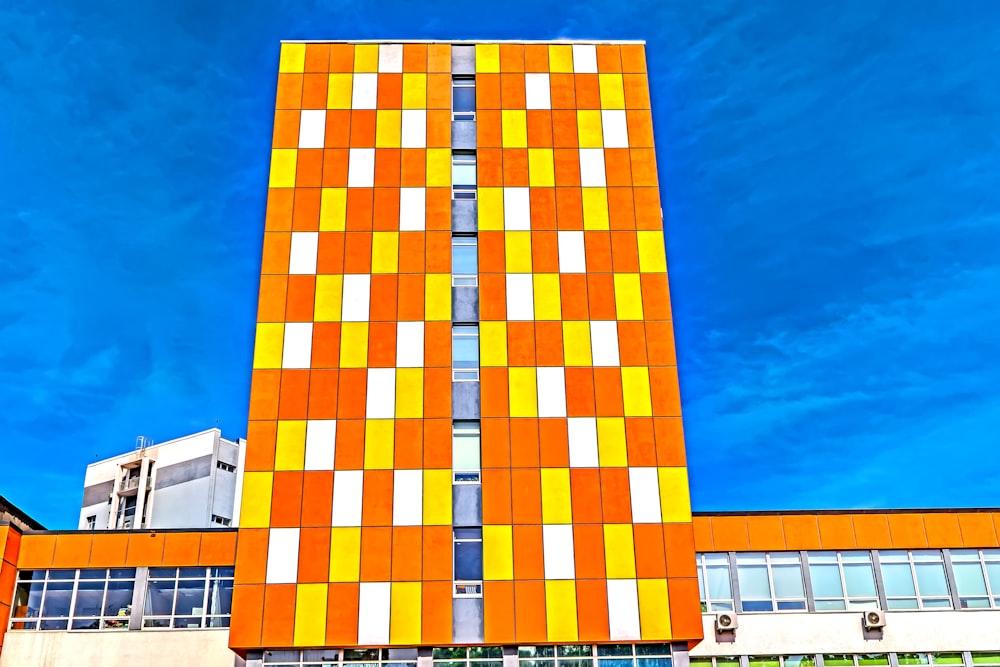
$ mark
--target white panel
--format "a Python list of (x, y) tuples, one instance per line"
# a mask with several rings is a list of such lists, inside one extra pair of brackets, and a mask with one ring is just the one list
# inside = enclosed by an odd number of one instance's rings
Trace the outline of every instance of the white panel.
[(425, 196), (425, 188), (400, 188), (400, 231), (425, 231), (425, 215), (426, 211)]
[(426, 129), (427, 125), (426, 110), (413, 110), (407, 109), (402, 112), (401, 148), (426, 148)]
[(304, 470), (333, 470), (335, 457), (336, 425), (336, 420), (309, 420), (307, 423)]
[(377, 79), (378, 75), (374, 73), (356, 73), (353, 77), (352, 109), (376, 109), (377, 105)]
[(551, 109), (550, 86), (549, 75), (546, 73), (530, 73), (525, 74), (526, 94), (526, 109)]
[(657, 472), (655, 467), (631, 467), (629, 471), (629, 480), (633, 523), (661, 523), (660, 503)]
[(566, 417), (567, 412), (566, 405), (566, 395), (564, 367), (537, 367), (537, 388), (538, 414), (539, 418), (552, 417)]
[(586, 273), (586, 257), (583, 231), (557, 231), (559, 259), (559, 269), (561, 273)]
[(580, 150), (581, 185), (584, 187), (606, 187), (606, 177), (603, 148), (589, 148)]
[(297, 582), (298, 557), (299, 549), (299, 528), (271, 528), (269, 534), (266, 574), (266, 584), (288, 584)]
[(311, 109), (301, 111), (300, 124), (299, 148), (315, 149), (324, 147), (325, 139), (325, 133), (326, 111), (322, 109), (315, 110)]
[(368, 374), (366, 400), (366, 419), (392, 419), (395, 415), (395, 368), (368, 368)]
[(604, 148), (629, 148), (626, 115), (625, 110), (602, 110), (602, 121), (604, 144)]
[(291, 232), (289, 264), (289, 274), (316, 274), (318, 247), (318, 232)]
[(532, 274), (506, 274), (507, 321), (534, 320), (533, 305), (533, 295)]
[(573, 44), (573, 56), (574, 72), (579, 73), (598, 73), (596, 51), (596, 46), (592, 44)]
[(374, 187), (375, 152), (375, 148), (349, 148), (348, 183), (348, 187)]
[(359, 322), (368, 321), (369, 317), (370, 291), (370, 284), (371, 276), (367, 274), (346, 274), (343, 278), (343, 289), (342, 322)]
[(398, 470), (394, 471), (393, 496), (393, 526), (417, 526), (422, 525), (423, 494), (422, 490), (423, 470)]
[(285, 323), (284, 330), (284, 340), (282, 360), (282, 368), (293, 369), (307, 369), (311, 367), (312, 323), (306, 322)]
[(622, 580), (608, 579), (607, 584), (610, 627), (610, 637), (611, 641), (622, 640), (636, 640), (641, 638), (640, 631), (637, 584), (635, 579), (626, 579)]
[(573, 530), (572, 525), (543, 525), (543, 554), (545, 579), (575, 579), (575, 572)]
[(617, 321), (591, 321), (590, 326), (593, 366), (620, 366)]
[(389, 641), (391, 586), (390, 582), (361, 582), (359, 596), (358, 645), (386, 645)]
[(352, 527), (361, 526), (362, 514), (363, 484), (363, 470), (350, 470), (348, 471), (334, 471), (331, 526), (338, 527)]
[(529, 189), (525, 187), (504, 187), (504, 224), (505, 230), (513, 230), (530, 231), (530, 210)]
[(396, 367), (401, 368), (419, 368), (424, 366), (424, 322), (397, 322), (397, 336)]
[(568, 425), (569, 462), (570, 467), (599, 467), (598, 447), (596, 421), (595, 417), (576, 417), (567, 419)]
[(403, 49), (402, 44), (379, 44), (379, 51), (378, 72), (395, 73), (401, 73), (403, 64)]

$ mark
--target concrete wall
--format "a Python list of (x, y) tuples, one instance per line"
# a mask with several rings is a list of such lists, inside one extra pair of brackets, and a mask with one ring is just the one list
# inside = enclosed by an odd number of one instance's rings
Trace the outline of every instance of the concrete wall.
[(881, 637), (866, 638), (861, 624), (862, 612), (742, 614), (738, 616), (739, 626), (734, 633), (717, 635), (714, 626), (715, 615), (703, 615), (705, 640), (690, 651), (690, 656), (777, 655), (827, 653), (945, 652), (965, 650), (974, 651), (1000, 651), (1000, 611), (978, 611), (964, 610), (935, 612), (923, 611), (908, 612), (896, 611), (887, 612), (885, 629)]
[(203, 528), (211, 526), (209, 512), (210, 503), (211, 477), (207, 476), (156, 490), (150, 528)]
[(141, 665), (145, 667), (174, 667), (178, 665), (197, 665), (207, 667), (235, 667), (245, 664), (228, 647), (228, 629), (211, 630), (57, 632), (12, 631), (7, 633), (0, 658), (0, 667), (120, 667), (124, 665)]

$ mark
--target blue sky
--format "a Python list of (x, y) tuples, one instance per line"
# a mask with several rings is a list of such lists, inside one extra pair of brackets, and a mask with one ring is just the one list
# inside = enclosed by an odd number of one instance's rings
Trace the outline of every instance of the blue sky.
[(638, 2), (522, 0), (475, 5), (437, 2), (105, 2), (0, 3), (0, 351), (0, 492), (52, 528), (75, 525), (87, 463), (129, 449), (140, 433), (161, 441), (217, 424), (230, 436), (244, 436), (278, 41), (301, 38), (640, 38), (647, 42), (694, 505), (695, 510), (995, 505), (1000, 473), (1000, 307), (1000, 93), (995, 81), (1000, 52), (1000, 5), (899, 0)]

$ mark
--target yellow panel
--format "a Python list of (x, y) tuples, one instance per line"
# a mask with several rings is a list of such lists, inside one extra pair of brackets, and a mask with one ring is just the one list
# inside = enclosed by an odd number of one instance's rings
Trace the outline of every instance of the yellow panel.
[(401, 110), (383, 110), (381, 109), (377, 111), (376, 126), (376, 148), (399, 148), (401, 140)]
[(280, 420), (277, 424), (275, 459), (274, 467), (276, 471), (280, 470), (303, 471), (305, 446), (306, 420)]
[(402, 106), (405, 109), (422, 109), (426, 108), (426, 99), (427, 75), (423, 73), (403, 73)]
[(390, 627), (389, 644), (394, 645), (415, 645), (421, 642), (422, 590), (422, 582), (392, 582), (391, 587), (390, 616)]
[(635, 556), (632, 524), (604, 524), (604, 541), (606, 568), (606, 575), (608, 579), (631, 579), (636, 577)]
[(425, 321), (451, 321), (451, 274), (425, 274)]
[(483, 564), (485, 580), (512, 580), (513, 574), (512, 529), (511, 525), (483, 525)]
[(569, 472), (568, 468), (541, 468), (541, 477), (542, 520), (544, 524), (572, 524), (572, 516)]
[(687, 469), (683, 467), (664, 467), (658, 469), (658, 478), (662, 519), (663, 523), (688, 522), (692, 521)]
[(625, 416), (630, 417), (652, 416), (652, 410), (648, 367), (621, 367), (624, 408)]
[(314, 317), (315, 322), (335, 322), (340, 320), (341, 316), (342, 292), (343, 276), (339, 274), (333, 275), (321, 275), (316, 276), (315, 306)]
[(272, 472), (244, 472), (240, 519), (240, 525), (247, 528), (264, 528), (269, 527), (273, 476)]
[(598, 417), (597, 422), (597, 427), (599, 458), (599, 466), (604, 467), (623, 467), (628, 465), (624, 422), (624, 418), (608, 417)]
[(372, 233), (372, 273), (398, 273), (398, 232), (377, 231)]
[(660, 231), (637, 231), (637, 241), (640, 272), (665, 272), (667, 268), (665, 255), (664, 236)]
[(452, 525), (452, 474), (450, 469), (425, 469), (423, 480), (423, 525)]
[(270, 170), (269, 187), (274, 188), (286, 188), (295, 186), (295, 182), (297, 151), (296, 149), (273, 149), (272, 153)]
[(588, 231), (595, 230), (609, 230), (609, 220), (607, 194), (606, 188), (596, 187), (584, 187), (582, 191), (582, 198), (584, 222), (584, 229)]
[(549, 148), (528, 148), (529, 175), (529, 185), (532, 187), (552, 187), (555, 185), (554, 180), (554, 167), (553, 150)]
[(397, 368), (396, 373), (396, 386), (395, 413), (396, 418), (423, 418), (423, 368)]
[(505, 110), (501, 111), (502, 133), (502, 144), (504, 148), (527, 148), (526, 110)]
[(531, 231), (507, 231), (505, 235), (505, 252), (506, 272), (511, 273), (528, 273), (532, 272), (531, 253)]
[(481, 321), (479, 325), (480, 329), (480, 363), (482, 367), (499, 366), (507, 366), (507, 342), (506, 321)]
[(555, 73), (573, 73), (573, 66), (572, 45), (549, 45), (549, 71)]
[(573, 580), (551, 580), (545, 582), (546, 608), (547, 642), (574, 642), (578, 640), (577, 612), (575, 583)]
[(394, 457), (394, 420), (386, 419), (378, 419), (376, 420), (367, 420), (365, 426), (364, 469), (392, 469)]
[(590, 332), (589, 321), (563, 321), (564, 362), (566, 366), (592, 366)]
[(498, 187), (480, 187), (477, 192), (478, 200), (478, 230), (483, 231), (499, 231), (504, 230), (503, 189)]
[(332, 527), (331, 531), (330, 582), (356, 582), (360, 580), (361, 527)]
[(328, 109), (351, 109), (353, 104), (353, 74), (349, 73), (334, 73), (329, 75), (328, 85), (327, 106)]
[(451, 150), (446, 148), (428, 148), (426, 151), (426, 185), (429, 187), (447, 187), (451, 185)]
[(325, 644), (327, 601), (327, 595), (328, 585), (324, 583), (299, 583), (296, 588), (295, 621), (293, 642), (295, 646), (321, 646)]
[(499, 44), (476, 44), (476, 69), (477, 73), (499, 73), (500, 69), (499, 54)]
[(524, 368), (512, 366), (509, 370), (509, 385), (510, 417), (537, 417), (537, 402), (536, 369), (532, 367)]
[(279, 73), (302, 73), (304, 70), (304, 65), (306, 45), (302, 43), (281, 43), (279, 62)]
[(320, 224), (319, 228), (321, 232), (332, 231), (344, 231), (346, 222), (346, 212), (347, 188), (323, 188), (321, 192)]
[(577, 110), (577, 116), (579, 144), (581, 148), (603, 148), (603, 136), (601, 116), (601, 110)]
[(535, 273), (533, 277), (533, 292), (534, 314), (536, 320), (561, 320), (561, 315), (560, 287), (559, 274), (541, 274)]
[(359, 44), (355, 46), (354, 69), (355, 72), (362, 72), (373, 73), (378, 71), (378, 56), (379, 44)]
[(253, 368), (258, 369), (272, 369), (281, 368), (283, 351), (284, 323), (258, 323), (256, 331)]
[(642, 640), (672, 640), (669, 606), (668, 588), (666, 579), (639, 579), (637, 583), (641, 634)]
[(625, 109), (625, 103), (622, 73), (601, 73), (599, 78), (601, 105), (602, 109)]
[(643, 320), (643, 312), (639, 274), (630, 274), (616, 273), (614, 277), (615, 301), (617, 316), (617, 320)]
[(341, 328), (340, 368), (366, 368), (368, 353), (368, 322), (344, 322)]

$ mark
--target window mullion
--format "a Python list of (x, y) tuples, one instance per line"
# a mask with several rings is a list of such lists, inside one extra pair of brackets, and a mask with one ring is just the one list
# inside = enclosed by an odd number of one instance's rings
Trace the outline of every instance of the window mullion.
[(742, 600), (739, 586), (736, 562), (736, 552), (728, 552), (727, 556), (728, 562), (728, 572), (730, 579), (731, 587), (733, 598), (734, 610), (738, 613), (742, 613)]
[[(809, 567), (808, 553), (804, 550), (799, 552), (800, 558), (800, 575), (803, 581), (804, 591), (806, 598), (806, 611), (811, 613), (816, 612), (815, 596), (812, 585), (811, 574)], [(839, 564), (839, 551), (838, 554), (838, 566)], [(841, 581), (843, 587), (843, 577)], [(845, 599), (845, 609), (846, 607), (846, 597)]]
[(879, 554), (877, 550), (871, 550), (870, 553), (875, 581), (877, 598), (881, 609), (888, 610), (888, 605), (885, 587), (881, 569), (881, 563), (879, 558)]
[[(949, 549), (942, 549), (942, 562), (944, 566), (947, 585), (948, 585), (953, 609), (958, 610), (962, 609), (957, 583), (957, 579), (955, 573), (950, 551)], [(984, 580), (987, 592), (989, 592), (987, 572), (983, 569)], [(981, 553), (979, 553), (981, 566), (982, 568), (981, 559)]]

